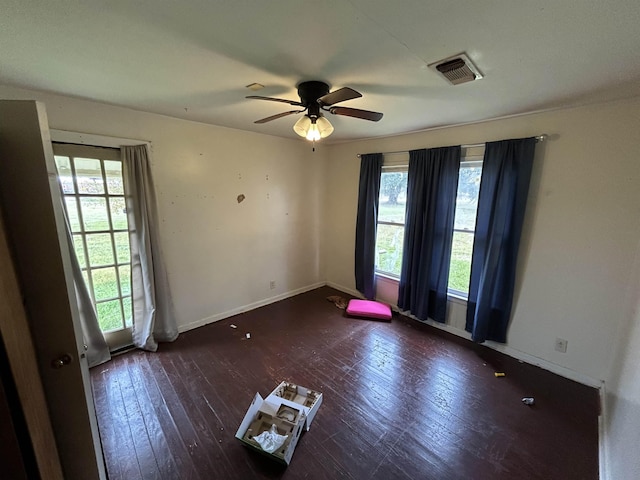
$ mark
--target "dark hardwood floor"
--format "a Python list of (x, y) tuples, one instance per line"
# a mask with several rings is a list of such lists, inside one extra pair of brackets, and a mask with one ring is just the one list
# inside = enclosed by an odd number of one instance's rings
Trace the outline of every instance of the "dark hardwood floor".
[[(395, 316), (391, 323), (348, 318), (325, 297), (342, 293), (325, 287), (182, 334), (174, 344), (162, 344), (157, 354), (132, 350), (90, 371), (109, 479), (208, 479), (297, 478), (320, 479), (598, 479), (598, 427), (599, 401), (597, 391), (404, 317)], [(243, 446), (234, 435), (256, 391), (265, 396), (284, 379), (323, 392), (324, 400), (309, 432), (302, 434), (290, 466), (286, 469)], [(520, 398), (534, 396), (536, 405), (526, 407)], [(505, 378), (495, 378), (495, 371), (506, 372)]]

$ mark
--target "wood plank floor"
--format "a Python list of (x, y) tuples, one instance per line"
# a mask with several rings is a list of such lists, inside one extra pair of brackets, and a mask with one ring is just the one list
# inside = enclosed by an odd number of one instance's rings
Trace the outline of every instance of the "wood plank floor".
[[(346, 318), (326, 297), (343, 293), (325, 287), (182, 334), (174, 344), (162, 344), (156, 354), (132, 351), (90, 370), (102, 442), (110, 479), (250, 479), (255, 478), (326, 479), (598, 479), (598, 425), (599, 403), (597, 391), (404, 317), (395, 316), (391, 323)], [(265, 396), (284, 379), (323, 392), (324, 400), (309, 432), (303, 434), (287, 470), (241, 445), (234, 435), (256, 391)], [(524, 406), (520, 398), (535, 396), (535, 406)], [(494, 371), (505, 371), (506, 377), (495, 378)]]

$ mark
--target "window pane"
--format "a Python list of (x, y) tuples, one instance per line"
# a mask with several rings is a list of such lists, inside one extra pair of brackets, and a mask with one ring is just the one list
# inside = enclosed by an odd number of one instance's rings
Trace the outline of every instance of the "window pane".
[(102, 331), (108, 331), (123, 328), (122, 316), (120, 300), (107, 301), (109, 302), (98, 303), (96, 307), (99, 325)]
[(111, 212), (111, 216), (114, 230), (127, 230), (128, 226), (127, 220), (125, 200), (124, 197), (113, 197), (109, 199)]
[(475, 227), (475, 223), (478, 197), (482, 167), (478, 165), (465, 167), (462, 163), (459, 173), (459, 179), (456, 203), (455, 224), (455, 228), (474, 231)]
[(470, 232), (454, 232), (453, 236), (451, 260), (448, 287), (449, 289), (461, 292), (468, 293), (470, 274), (472, 252), (474, 235)]
[(131, 295), (131, 269), (129, 265), (119, 267), (119, 272), (120, 280), (122, 295)]
[(75, 192), (71, 167), (70, 160), (68, 157), (58, 156), (54, 156), (55, 161), (58, 173), (58, 177), (62, 187), (63, 193), (70, 194)]
[(123, 303), (125, 322), (125, 326), (130, 327), (133, 325), (132, 308), (132, 306), (131, 297), (127, 297), (123, 298)]
[(112, 195), (124, 195), (122, 173), (122, 162), (106, 160), (104, 162), (108, 193)]
[(72, 232), (81, 232), (76, 199), (74, 196), (65, 196), (64, 200), (65, 202), (67, 216)]
[(99, 160), (95, 159), (79, 158), (75, 158), (74, 161), (76, 175), (79, 193), (88, 194), (104, 194), (104, 184)]
[(119, 233), (114, 234), (117, 259), (118, 264), (126, 263), (130, 263), (130, 255), (129, 236), (128, 232), (123, 232)]
[(118, 284), (115, 267), (93, 269), (91, 272), (93, 283), (95, 298), (96, 301), (118, 297)]
[(102, 231), (109, 230), (109, 222), (106, 207), (106, 201), (104, 198), (96, 197), (80, 197), (80, 202), (83, 220), (83, 224), (86, 231)]
[(86, 261), (82, 239), (81, 235), (73, 235), (74, 247), (79, 264), (81, 268), (86, 268)]
[(378, 221), (383, 221), (400, 223), (404, 223), (405, 219), (406, 196), (407, 182), (407, 172), (382, 172), (381, 178), (379, 204)]
[(404, 231), (404, 226), (386, 225), (379, 224), (377, 228), (376, 253), (376, 269), (382, 272), (393, 274), (399, 276), (401, 268)]
[(89, 260), (91, 267), (114, 265), (113, 251), (111, 241), (111, 235), (106, 233), (103, 234), (90, 234), (86, 235), (86, 239), (89, 256)]

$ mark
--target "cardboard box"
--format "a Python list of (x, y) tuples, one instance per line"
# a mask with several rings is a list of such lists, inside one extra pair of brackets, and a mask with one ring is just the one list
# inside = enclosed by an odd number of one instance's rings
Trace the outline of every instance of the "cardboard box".
[[(280, 463), (289, 465), (294, 451), (303, 430), (308, 430), (311, 423), (317, 412), (322, 401), (322, 394), (287, 382), (283, 382), (264, 400), (257, 392), (235, 435), (244, 445), (265, 455)], [(263, 432), (272, 429), (272, 424), (276, 426), (279, 435), (287, 435), (285, 443), (272, 453), (265, 452), (254, 438)]]
[(322, 402), (322, 393), (287, 382), (283, 382), (276, 387), (266, 399), (276, 403), (281, 398), (283, 403), (290, 406), (296, 408), (302, 407), (306, 415), (305, 426), (306, 431), (309, 431), (311, 423), (315, 416)]

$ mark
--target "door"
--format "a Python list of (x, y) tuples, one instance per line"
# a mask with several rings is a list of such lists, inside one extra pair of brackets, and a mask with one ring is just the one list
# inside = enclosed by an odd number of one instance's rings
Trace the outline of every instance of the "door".
[[(7, 245), (4, 224), (0, 213), (0, 305), (0, 374), (6, 397), (6, 406), (10, 411), (9, 417), (0, 418), (0, 443), (2, 447), (0, 455), (0, 478), (36, 478), (33, 469), (43, 478), (55, 480), (62, 480), (63, 476), (40, 377), (35, 359), (35, 352), (14, 269)], [(18, 441), (18, 451), (10, 449), (10, 441), (6, 438), (13, 432)], [(24, 476), (19, 476), (19, 463), (24, 465)], [(9, 400), (9, 392), (13, 392), (13, 400)], [(9, 468), (13, 464), (14, 469)]]
[(34, 101), (0, 101), (0, 199), (9, 247), (11, 251), (36, 354), (36, 358), (57, 447), (65, 479), (106, 479), (99, 438), (87, 363), (85, 356), (71, 273), (71, 268), (66, 237), (58, 225), (63, 225), (62, 207), (44, 105)]
[(93, 302), (97, 315), (98, 324), (111, 351), (132, 345), (132, 324), (131, 260), (129, 242), (129, 232), (121, 155), (120, 148), (109, 148), (53, 142), (54, 158), (76, 254), (88, 292)]

